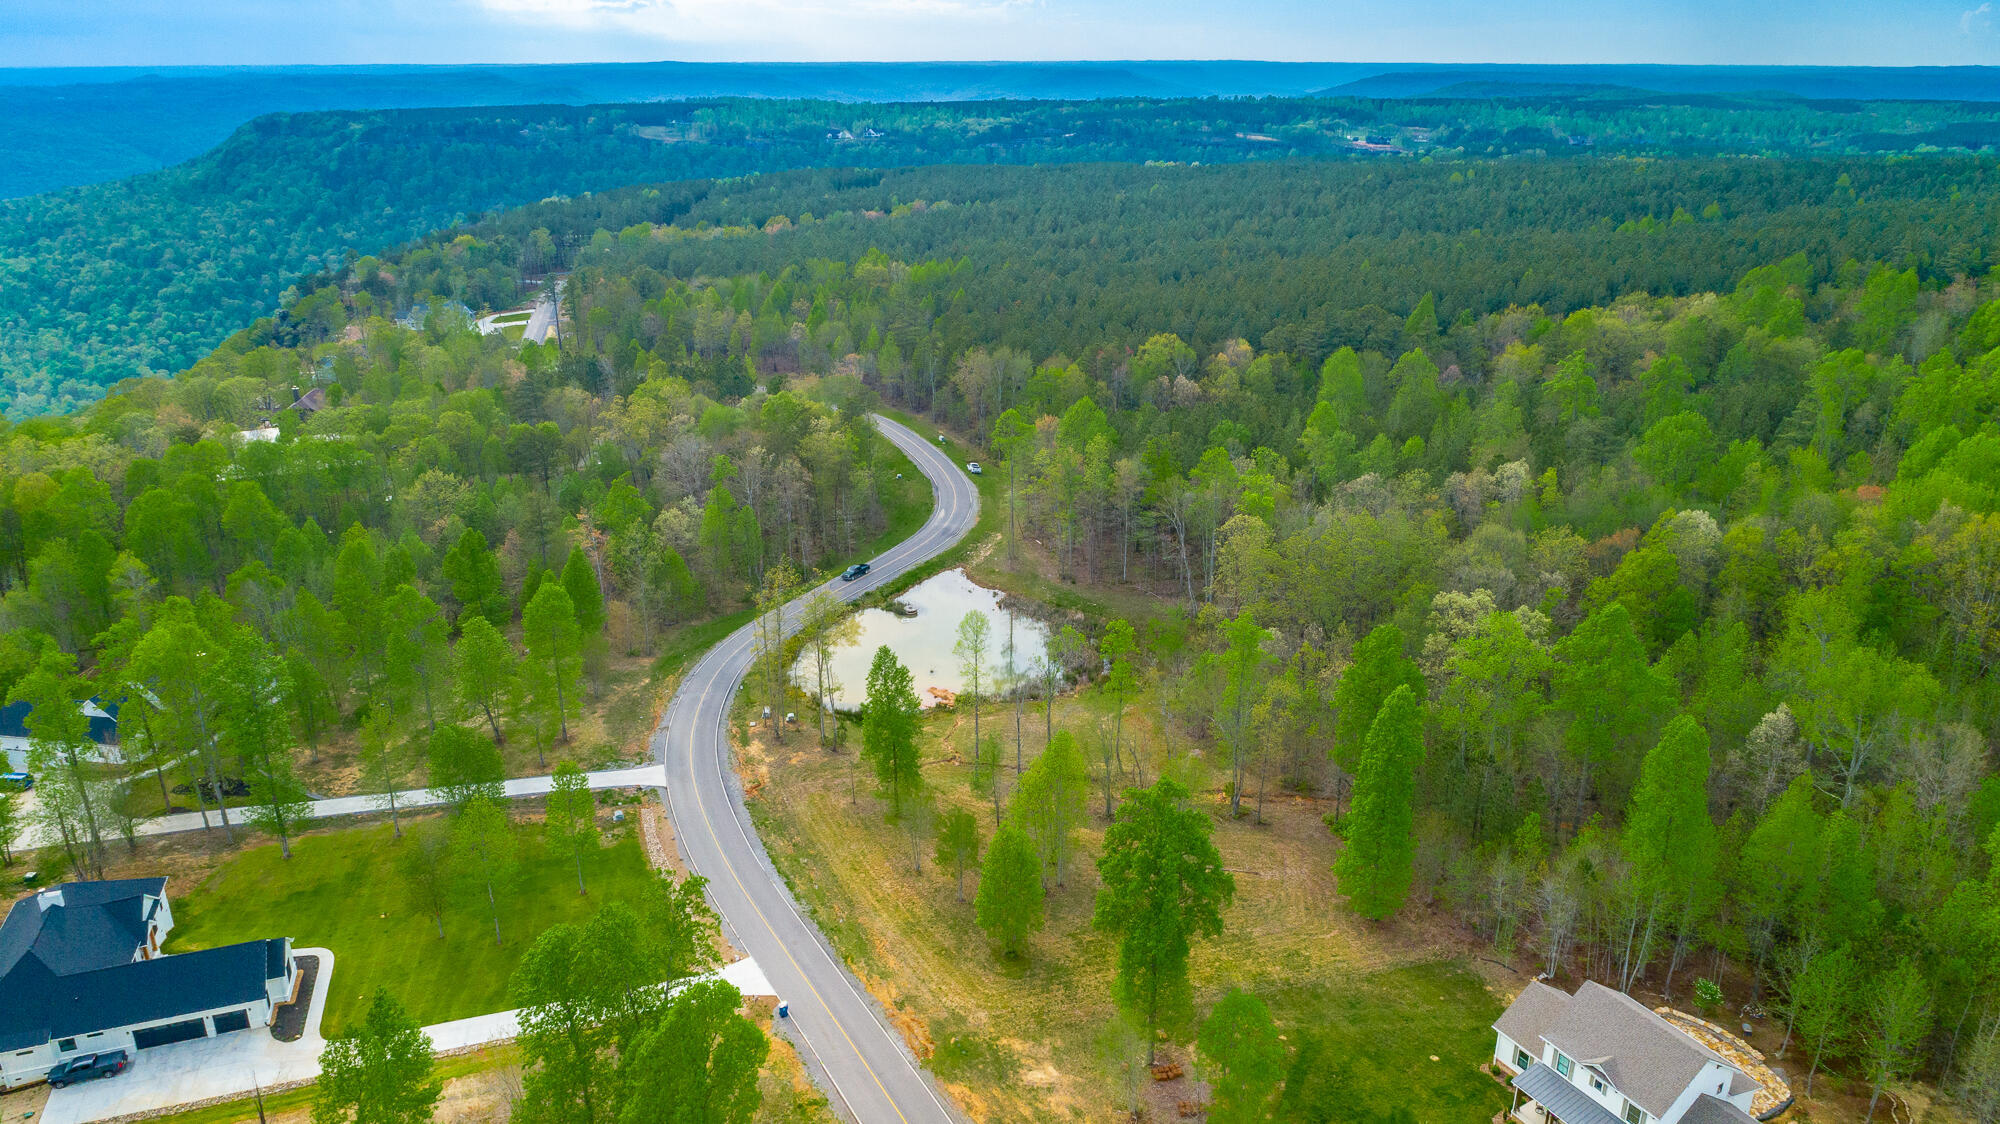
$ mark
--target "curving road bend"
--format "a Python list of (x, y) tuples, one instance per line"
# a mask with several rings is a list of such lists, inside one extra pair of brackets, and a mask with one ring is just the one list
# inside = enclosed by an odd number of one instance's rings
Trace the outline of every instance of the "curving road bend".
[[(708, 897), (740, 950), (754, 958), (789, 1009), (793, 1029), (806, 1041), (805, 1059), (828, 1085), (829, 1100), (860, 1124), (945, 1124), (959, 1120), (870, 997), (851, 976), (811, 921), (805, 918), (772, 865), (751, 824), (730, 761), (727, 721), (732, 700), (755, 656), (754, 623), (739, 629), (709, 651), (684, 678), (653, 737), (653, 753), (664, 765), (668, 811), (688, 867), (708, 879)], [(834, 578), (822, 587), (849, 601), (955, 544), (971, 530), (978, 516), (978, 494), (969, 476), (934, 444), (904, 426), (875, 414), (874, 423), (932, 483), (936, 499), (931, 517), (917, 533), (872, 561), (871, 573), (851, 583)], [(787, 634), (796, 629), (799, 603), (794, 601), (783, 617)]]

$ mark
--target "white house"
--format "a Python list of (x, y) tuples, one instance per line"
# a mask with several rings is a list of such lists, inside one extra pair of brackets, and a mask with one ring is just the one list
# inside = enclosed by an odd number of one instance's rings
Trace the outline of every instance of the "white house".
[(299, 980), (289, 937), (260, 940), (176, 955), (163, 955), (159, 949), (174, 925), (163, 878), (64, 883), (15, 902), (0, 929), (0, 1090), (36, 1081), (65, 1056), (122, 1048), (136, 1050), (270, 1024), (277, 1007), (294, 999)]
[[(118, 729), (118, 708), (116, 704), (102, 705), (94, 698), (79, 703), (79, 709), (89, 720), (88, 736), (92, 744), (85, 754), (91, 759), (114, 764), (122, 761)], [(16, 702), (0, 707), (0, 759), (6, 767), (0, 771), (26, 771), (30, 740), (27, 721), (31, 708), (27, 702)]]
[(1630, 996), (1589, 981), (1572, 994), (1532, 981), (1496, 1023), (1495, 1060), (1512, 1078), (1517, 1098), (1511, 1115), (1525, 1124), (1753, 1124), (1752, 1101), (1761, 1086), (1744, 1071)]

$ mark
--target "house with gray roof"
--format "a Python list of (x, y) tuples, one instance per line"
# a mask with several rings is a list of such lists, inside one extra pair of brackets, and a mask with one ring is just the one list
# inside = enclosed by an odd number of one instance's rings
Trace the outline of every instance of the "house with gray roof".
[(289, 938), (271, 938), (175, 955), (164, 955), (160, 948), (174, 924), (163, 878), (64, 883), (15, 902), (0, 927), (0, 1090), (31, 1083), (68, 1056), (117, 1049), (136, 1050), (270, 1024), (277, 1007), (294, 999), (299, 980)]
[[(115, 703), (104, 704), (92, 697), (79, 703), (78, 708), (88, 721), (88, 745), (81, 754), (86, 760), (115, 764), (122, 762), (118, 723), (119, 706)], [(31, 709), (29, 703), (22, 701), (0, 706), (0, 762), (5, 764), (1, 771), (27, 771), (32, 740), (27, 722)]]
[(1760, 1086), (1746, 1072), (1630, 996), (1587, 980), (1573, 995), (1537, 981), (1530, 984), (1493, 1026), (1496, 1033), (1495, 1062), (1511, 1075), (1516, 1099), (1510, 1115), (1525, 1124), (1753, 1124), (1752, 1101)]

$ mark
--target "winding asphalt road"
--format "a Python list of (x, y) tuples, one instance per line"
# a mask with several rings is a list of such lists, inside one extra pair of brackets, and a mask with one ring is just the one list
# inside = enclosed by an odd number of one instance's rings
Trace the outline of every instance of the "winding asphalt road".
[[(684, 679), (653, 738), (653, 755), (664, 763), (668, 809), (689, 868), (708, 879), (708, 896), (741, 951), (755, 959), (788, 1007), (793, 1028), (805, 1040), (807, 1061), (827, 1084), (831, 1102), (861, 1124), (947, 1124), (959, 1120), (872, 999), (850, 975), (812, 922), (805, 918), (772, 865), (751, 824), (730, 759), (727, 723), (732, 700), (755, 656), (754, 623), (741, 628), (710, 650)], [(904, 426), (876, 414), (876, 426), (928, 477), (936, 493), (932, 516), (916, 534), (872, 561), (871, 573), (851, 583), (833, 579), (822, 587), (849, 601), (952, 546), (970, 531), (978, 516), (978, 495), (970, 477), (935, 445)], [(797, 627), (799, 601), (784, 613), (787, 634)]]

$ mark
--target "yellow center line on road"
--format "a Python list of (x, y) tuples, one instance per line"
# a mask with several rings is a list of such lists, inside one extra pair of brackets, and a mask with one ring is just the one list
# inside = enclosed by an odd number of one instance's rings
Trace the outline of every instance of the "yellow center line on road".
[[(903, 1124), (909, 1124), (908, 1119), (880, 1076), (868, 1062), (849, 1032), (843, 1020), (836, 1014), (795, 956), (790, 945), (780, 934), (752, 895), (723, 844), (697, 781), (695, 800), (710, 840), (735, 885), (768, 933), (776, 942), (822, 1009), (833, 1022), (855, 1057)], [(961, 507), (959, 492), (955, 489), (935, 489), (942, 501), (924, 527), (878, 559), (883, 564), (891, 563), (907, 552), (920, 550), (919, 544), (935, 526), (942, 527), (958, 517)], [(751, 627), (746, 626), (709, 653), (696, 668), (697, 674), (702, 672), (702, 665), (710, 665), (705, 673), (701, 693), (695, 704), (695, 712), (698, 717), (707, 707), (723, 666), (735, 657)], [(707, 734), (714, 739), (717, 777), (725, 796), (728, 790), (720, 739), (726, 729), (728, 717), (726, 711)], [(920, 458), (891, 431), (891, 440), (915, 459), (943, 460), (946, 473), (952, 470), (952, 462), (938, 454), (919, 438), (911, 437), (912, 441), (923, 446), (925, 456)], [(915, 1069), (914, 1063), (905, 1058), (917, 1080), (922, 1083), (942, 1116), (948, 1120), (953, 1118), (935, 1092)], [(831, 1067), (822, 1059), (822, 1065), (835, 1092), (852, 1113), (852, 1102), (840, 1087)], [(815, 946), (837, 972), (843, 968), (816, 939)], [(731, 816), (747, 846), (752, 841), (740, 817)], [(877, 1029), (893, 1044), (895, 1040), (889, 1029), (878, 1019), (870, 1018)], [(695, 767), (692, 739), (701, 735), (691, 729), (689, 749), (690, 777)], [(855, 991), (851, 981), (846, 981), (857, 1002), (865, 1004), (869, 1001)], [(854, 588), (844, 600), (852, 600), (867, 590)], [(740, 684), (733, 683), (728, 690), (731, 696)], [(800, 918), (801, 925), (809, 924)]]

